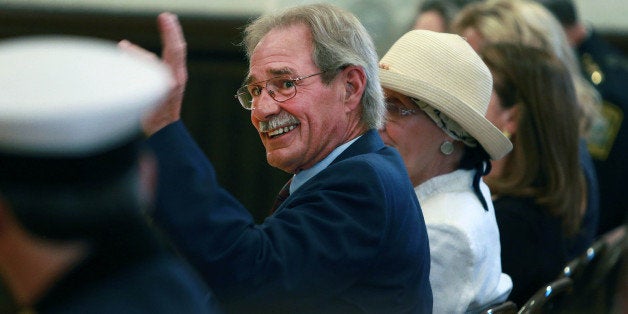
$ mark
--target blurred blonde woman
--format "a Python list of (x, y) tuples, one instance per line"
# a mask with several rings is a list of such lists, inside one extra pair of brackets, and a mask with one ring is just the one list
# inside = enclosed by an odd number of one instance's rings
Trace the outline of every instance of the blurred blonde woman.
[(547, 9), (537, 2), (526, 0), (488, 0), (467, 5), (456, 17), (452, 26), (453, 31), (465, 37), (476, 51), (481, 51), (486, 44), (504, 42), (515, 43), (538, 48), (556, 56), (565, 66), (574, 86), (580, 113), (578, 119), (574, 123), (578, 124), (581, 141), (579, 150), (581, 166), (584, 170), (586, 181), (586, 206), (582, 208), (583, 221), (576, 236), (568, 246), (568, 257), (572, 258), (582, 253), (592, 242), (597, 230), (599, 215), (599, 196), (597, 176), (591, 156), (587, 150), (584, 138), (588, 135), (592, 124), (597, 120), (600, 101), (599, 95), (592, 85), (582, 76), (575, 54), (568, 41), (560, 23)]

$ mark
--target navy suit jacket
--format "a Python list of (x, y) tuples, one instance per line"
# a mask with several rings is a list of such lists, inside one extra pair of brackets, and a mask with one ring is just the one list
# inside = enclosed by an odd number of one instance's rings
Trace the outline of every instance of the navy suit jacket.
[(181, 252), (201, 274), (227, 311), (241, 313), (285, 312), (298, 313), (352, 313), (356, 312), (389, 313), (430, 313), (432, 309), (432, 295), (429, 280), (430, 255), (427, 234), (422, 213), (401, 158), (396, 150), (384, 145), (376, 130), (369, 131), (345, 150), (332, 164), (301, 186), (269, 217), (261, 224), (256, 225), (249, 211), (217, 183), (215, 172), (211, 164), (193, 140), (180, 121), (161, 130), (147, 141), (159, 160), (159, 182), (154, 219), (168, 234)]

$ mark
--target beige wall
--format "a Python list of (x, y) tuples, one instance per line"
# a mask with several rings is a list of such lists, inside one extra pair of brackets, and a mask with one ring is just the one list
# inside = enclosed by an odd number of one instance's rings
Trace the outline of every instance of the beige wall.
[(583, 20), (589, 22), (597, 28), (602, 30), (622, 32), (623, 33), (628, 33), (628, 1), (624, 0), (575, 0), (578, 6), (579, 12)]
[[(132, 11), (157, 11), (170, 10), (183, 13), (188, 13), (212, 15), (254, 15), (269, 9), (288, 5), (320, 1), (296, 0), (285, 1), (280, 0), (152, 0), (12, 0), (0, 0), (0, 8), (4, 5), (39, 6), (76, 9), (78, 8)], [(628, 0), (575, 0), (584, 19), (599, 27), (620, 29), (628, 32)], [(390, 0), (386, 1), (380, 0), (373, 1), (367, 0), (330, 0), (329, 2), (349, 7), (358, 7), (366, 9), (374, 3), (381, 3), (389, 7), (388, 11), (397, 11), (398, 19), (408, 19), (409, 7), (415, 7), (421, 0)]]
[[(156, 13), (162, 11), (168, 10), (176, 13), (209, 16), (255, 16), (268, 10), (297, 4), (319, 2), (319, 0), (189, 0), (54, 0), (0, 0), (0, 8), (7, 5), (16, 6), (41, 7), (74, 10), (95, 10)], [(420, 0), (328, 0), (357, 14), (372, 34), (380, 52), (385, 51), (409, 26)], [(628, 0), (575, 0), (583, 19), (602, 31), (607, 31), (628, 34)]]

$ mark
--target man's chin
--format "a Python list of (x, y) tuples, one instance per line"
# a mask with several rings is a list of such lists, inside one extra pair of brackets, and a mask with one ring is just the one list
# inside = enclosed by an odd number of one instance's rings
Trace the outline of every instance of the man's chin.
[(292, 167), (287, 163), (286, 162), (286, 157), (281, 155), (275, 150), (274, 152), (270, 152), (270, 154), (267, 150), (267, 163), (273, 167), (281, 170), (288, 173), (293, 173), (294, 171), (293, 167)]

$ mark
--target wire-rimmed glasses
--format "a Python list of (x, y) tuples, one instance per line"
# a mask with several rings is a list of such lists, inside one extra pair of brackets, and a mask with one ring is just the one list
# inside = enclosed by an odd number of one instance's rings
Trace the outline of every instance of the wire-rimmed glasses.
[(283, 102), (292, 98), (296, 95), (297, 91), (296, 87), (298, 82), (304, 79), (325, 73), (325, 71), (314, 73), (314, 74), (293, 78), (282, 76), (273, 77), (267, 80), (245, 85), (239, 88), (234, 95), (238, 100), (244, 109), (250, 110), (254, 109), (254, 103), (261, 94), (263, 89), (266, 89), (267, 93), (271, 96), (271, 98), (278, 102)]
[(417, 111), (419, 109), (411, 109), (405, 108), (402, 106), (393, 102), (387, 101), (386, 104), (386, 109), (388, 113), (388, 116), (394, 118), (399, 118), (414, 115)]

